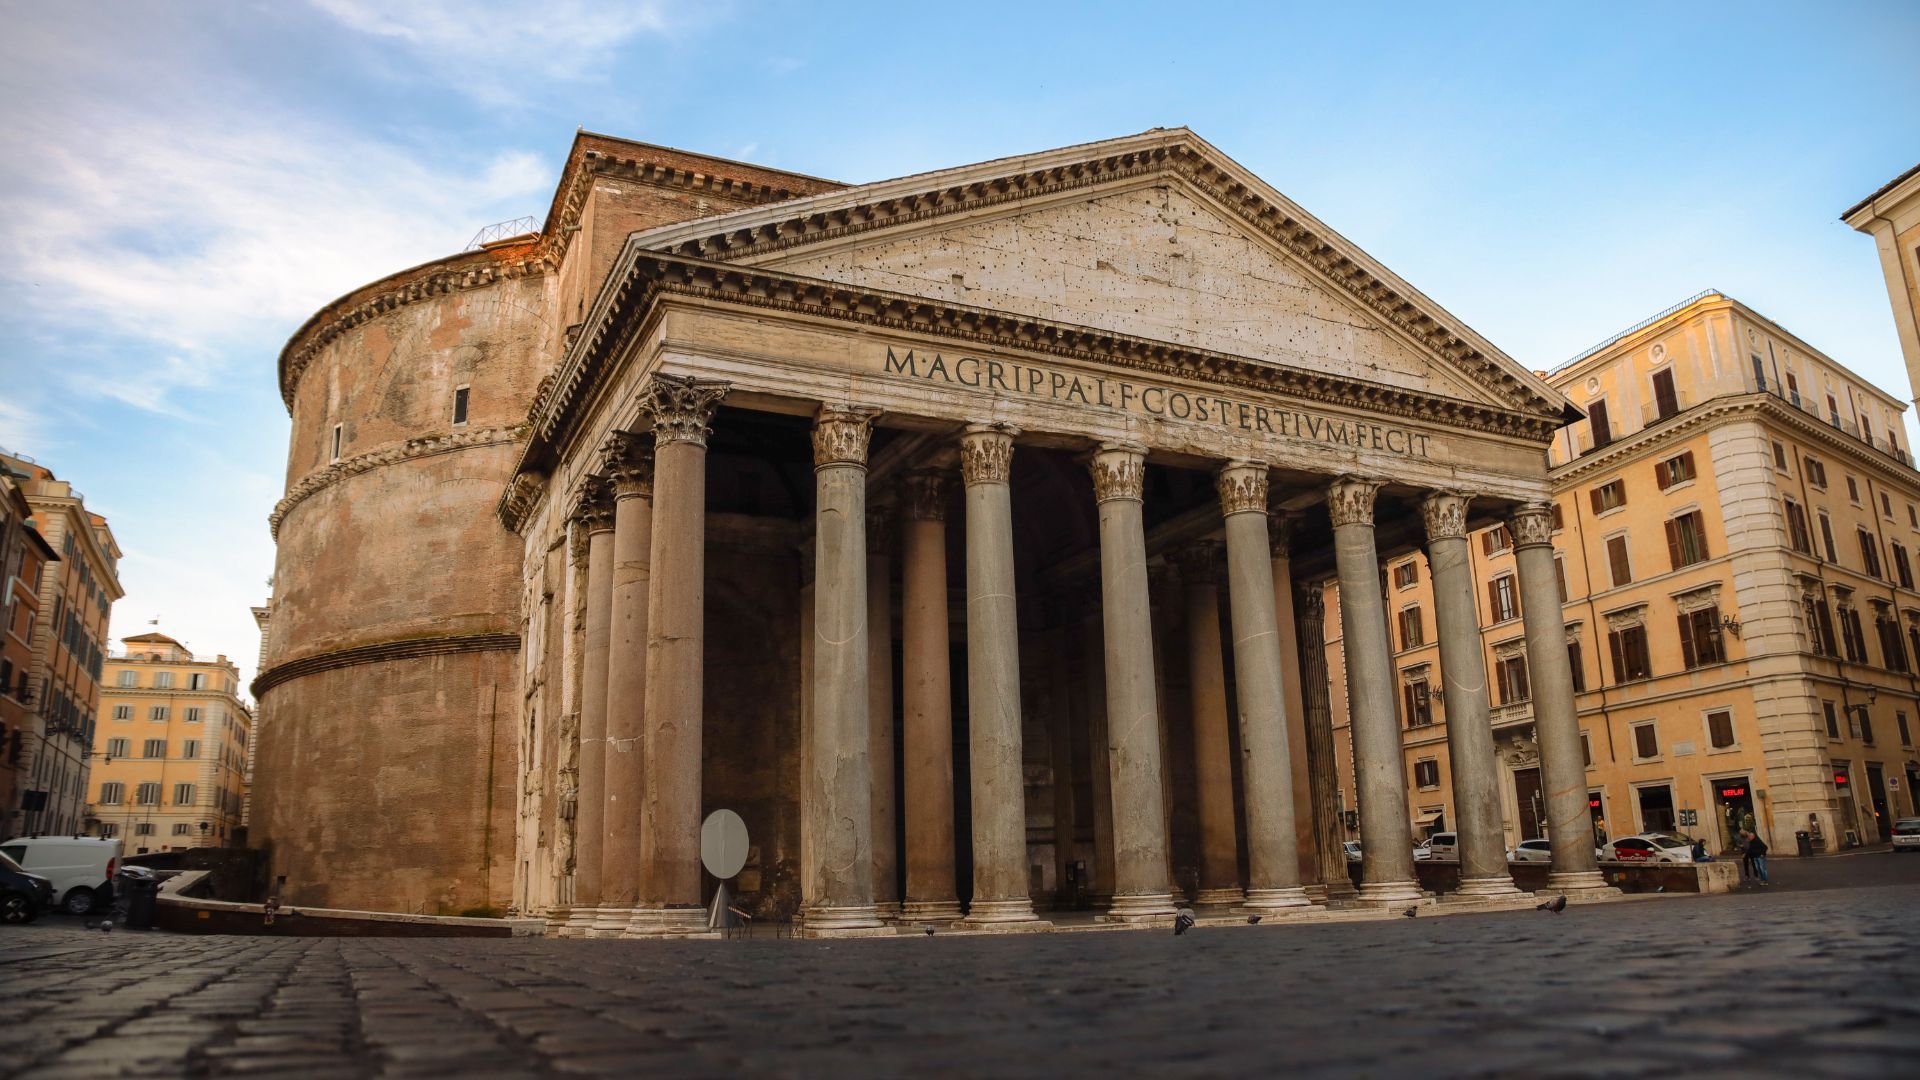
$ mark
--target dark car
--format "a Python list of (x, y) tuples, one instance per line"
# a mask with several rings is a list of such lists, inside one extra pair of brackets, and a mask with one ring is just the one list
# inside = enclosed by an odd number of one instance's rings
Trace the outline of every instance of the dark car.
[(9, 857), (0, 853), (0, 923), (29, 923), (53, 904), (53, 888), (50, 880), (27, 872)]

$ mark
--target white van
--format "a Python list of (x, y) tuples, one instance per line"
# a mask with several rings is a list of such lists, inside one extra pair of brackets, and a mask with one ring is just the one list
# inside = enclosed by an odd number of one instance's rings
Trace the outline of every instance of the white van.
[(68, 913), (82, 915), (108, 906), (112, 900), (112, 884), (122, 852), (122, 841), (117, 838), (34, 836), (9, 840), (0, 845), (0, 850), (29, 872), (51, 880), (57, 904)]

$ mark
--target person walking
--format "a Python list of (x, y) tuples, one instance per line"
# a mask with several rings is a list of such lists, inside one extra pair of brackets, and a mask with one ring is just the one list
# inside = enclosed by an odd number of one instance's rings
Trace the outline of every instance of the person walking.
[(1751, 863), (1756, 877), (1764, 885), (1771, 885), (1767, 867), (1767, 854), (1768, 848), (1764, 841), (1751, 831), (1743, 830), (1742, 834), (1745, 841), (1744, 859)]

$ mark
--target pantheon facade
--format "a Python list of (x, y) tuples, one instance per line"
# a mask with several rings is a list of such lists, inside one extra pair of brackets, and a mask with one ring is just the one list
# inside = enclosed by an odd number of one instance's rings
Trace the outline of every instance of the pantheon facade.
[[(1321, 904), (1419, 904), (1382, 581), (1382, 560), (1421, 547), (1431, 560), (1465, 897), (1510, 894), (1467, 531), (1505, 520), (1514, 536), (1558, 889), (1599, 887), (1550, 537), (1546, 446), (1579, 412), (1547, 384), (1333, 230), (1187, 129), (1140, 135), (854, 186), (585, 133), (576, 138), (543, 228), (373, 282), (314, 315), (282, 353), (280, 381), (294, 423), (261, 701), (254, 830), (292, 902), (413, 911), (538, 913), (562, 934), (633, 937), (701, 931), (715, 883), (701, 868), (701, 821), (725, 807), (748, 825), (748, 864), (731, 884), (740, 910), (820, 934), (885, 933), (893, 921), (1044, 930), (1059, 910), (1152, 924), (1184, 904), (1261, 914)], [(1342, 648), (1363, 856), (1354, 888), (1342, 850), (1325, 641)]]

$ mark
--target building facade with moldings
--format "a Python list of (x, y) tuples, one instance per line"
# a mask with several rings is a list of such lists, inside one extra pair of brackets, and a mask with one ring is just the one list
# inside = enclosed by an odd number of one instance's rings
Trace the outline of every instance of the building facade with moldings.
[[(566, 935), (645, 936), (700, 931), (712, 888), (699, 857), (703, 818), (729, 808), (747, 823), (749, 851), (732, 888), (741, 909), (818, 934), (882, 933), (894, 918), (1011, 930), (1046, 928), (1048, 910), (1090, 910), (1113, 922), (1170, 921), (1176, 902), (1275, 913), (1327, 902), (1421, 904), (1380, 563), (1419, 548), (1435, 553), (1440, 613), (1456, 627), (1475, 619), (1469, 533), (1504, 522), (1517, 541), (1521, 597), (1554, 597), (1548, 452), (1579, 408), (1389, 269), (1190, 130), (1175, 128), (863, 184), (845, 184), (597, 135), (578, 135), (540, 229), (393, 275), (329, 304), (292, 337), (278, 370), (293, 427), (265, 661), (253, 828), (291, 902), (423, 911), (510, 910), (544, 915)], [(1555, 840), (1554, 887), (1601, 888), (1588, 835), (1576, 701), (1561, 621), (1540, 601), (1523, 625)], [(1508, 895), (1494, 729), (1484, 718), (1451, 732), (1469, 894)], [(1338, 675), (1352, 712), (1366, 851), (1356, 896), (1342, 857), (1325, 622), (1346, 621)], [(1440, 658), (1462, 688), (1487, 682), (1478, 648)], [(1455, 717), (1486, 716), (1485, 693), (1451, 697)], [(1324, 610), (1319, 584), (1341, 581), (1345, 611)]]
[(1895, 327), (1914, 396), (1920, 399), (1920, 164), (1915, 165), (1845, 211), (1840, 219), (1854, 229), (1873, 238), (1878, 259), (1884, 277)]
[(40, 613), (38, 594), (43, 566), (60, 558), (33, 526), (33, 509), (11, 470), (0, 468), (0, 832), (10, 832), (16, 825), (24, 787), (20, 781), (29, 739), (33, 737), (33, 642)]
[(99, 712), (94, 731), (88, 831), (92, 835), (122, 837), (127, 854), (234, 845), (247, 796), (246, 763), (251, 748), (252, 716), (241, 692), (238, 668), (224, 654), (201, 660), (177, 640), (155, 631), (122, 639), (123, 652), (106, 660)]
[[(1703, 838), (1714, 852), (1731, 848), (1740, 827), (1751, 825), (1782, 855), (1794, 852), (1796, 832), (1808, 831), (1819, 851), (1885, 840), (1892, 818), (1916, 813), (1920, 721), (1920, 480), (1901, 434), (1905, 405), (1746, 305), (1711, 290), (1664, 311), (1553, 371), (1550, 382), (1587, 414), (1553, 441), (1554, 552), (1570, 668), (1576, 675), (1587, 799), (1601, 836), (1668, 830)], [(1472, 544), (1482, 642), (1493, 691), (1492, 723), (1502, 758), (1502, 810), (1509, 844), (1544, 835), (1542, 786), (1509, 534), (1489, 528)], [(1386, 564), (1406, 766), (1416, 825), (1431, 833), (1454, 825), (1446, 734), (1450, 689), (1438, 671), (1427, 564), (1412, 555)]]

